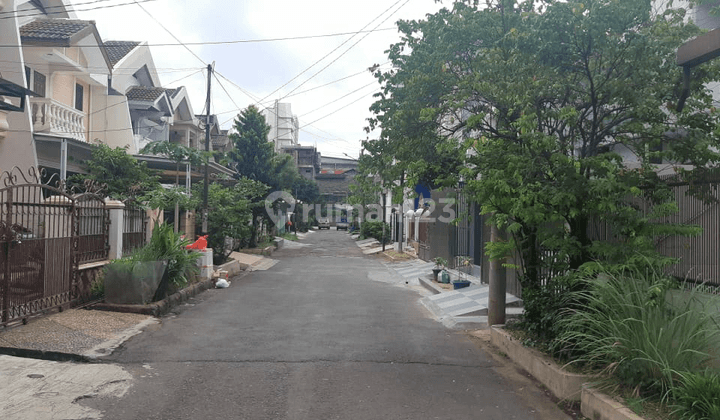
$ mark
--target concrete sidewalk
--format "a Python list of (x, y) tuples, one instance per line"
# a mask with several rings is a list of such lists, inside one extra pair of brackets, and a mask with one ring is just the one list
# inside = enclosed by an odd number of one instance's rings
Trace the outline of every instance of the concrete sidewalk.
[[(400, 263), (385, 263), (386, 267), (394, 272), (399, 282), (412, 285), (419, 284), (429, 290), (432, 294), (419, 300), (433, 315), (437, 319), (445, 325), (452, 328), (465, 325), (470, 326), (487, 325), (487, 315), (489, 295), (489, 285), (481, 283), (481, 279), (468, 275), (464, 275), (471, 283), (470, 287), (454, 290), (451, 284), (440, 284), (433, 281), (431, 272), (435, 264), (417, 259)], [(523, 313), (522, 300), (512, 294), (506, 294), (506, 317), (516, 317)], [(450, 269), (451, 278), (458, 278), (459, 272)]]
[(80, 309), (71, 309), (61, 312), (30, 319), (26, 325), (20, 325), (0, 331), (0, 354), (64, 361), (90, 361), (109, 354), (127, 339), (141, 332), (144, 327), (160, 322), (157, 318), (138, 314)]

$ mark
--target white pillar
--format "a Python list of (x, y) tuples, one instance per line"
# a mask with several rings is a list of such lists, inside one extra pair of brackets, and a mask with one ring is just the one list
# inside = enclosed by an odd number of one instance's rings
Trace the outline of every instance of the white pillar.
[[(7, 121), (8, 112), (6, 111), (0, 110), (0, 140), (5, 138), (7, 135), (8, 130), (9, 132), (9, 125)], [(4, 101), (4, 97), (0, 96), (0, 102)]]
[(200, 266), (200, 277), (203, 281), (211, 278), (214, 270), (213, 261), (213, 251), (210, 247), (200, 251), (201, 255), (198, 261)]
[(114, 200), (106, 200), (106, 207), (109, 211), (110, 215), (109, 236), (109, 254), (108, 259), (113, 260), (122, 258), (123, 250), (124, 211), (125, 206), (122, 202)]

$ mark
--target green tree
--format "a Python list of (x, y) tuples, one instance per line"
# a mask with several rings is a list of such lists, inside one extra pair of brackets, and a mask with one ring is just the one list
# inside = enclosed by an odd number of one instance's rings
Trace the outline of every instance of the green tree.
[[(595, 267), (596, 260), (611, 264), (669, 263), (654, 251), (652, 238), (660, 235), (697, 233), (695, 228), (654, 223), (676, 209), (665, 182), (657, 175), (656, 161), (706, 168), (718, 165), (717, 113), (712, 112), (712, 96), (703, 83), (720, 78), (716, 62), (704, 65), (694, 71), (690, 97), (682, 113), (674, 110), (683, 71), (674, 64), (676, 47), (701, 31), (685, 21), (683, 8), (656, 12), (650, 0), (517, 1), (501, 0), (477, 6), (477, 1), (458, 2), (423, 20), (398, 23), (403, 39), (387, 50), (394, 69), (375, 73), (384, 90), (372, 109), (375, 115), (371, 123), (380, 127), (383, 133), (367, 167), (376, 169), (390, 164), (418, 179), (428, 157), (411, 154), (417, 140), (434, 144), (437, 151), (457, 156), (469, 150), (464, 169), (468, 191), (497, 225), (508, 230), (513, 240), (490, 248), (494, 258), (514, 252), (519, 258), (527, 317), (540, 324), (549, 314), (545, 303), (543, 281), (547, 273), (565, 273)], [(588, 232), (607, 225), (614, 241), (599, 241)], [(455, 167), (448, 165), (433, 175), (443, 182), (452, 180)]]
[(176, 234), (179, 229), (179, 216), (180, 204), (183, 200), (183, 196), (178, 189), (179, 184), (180, 164), (187, 163), (197, 166), (206, 159), (203, 153), (197, 149), (184, 146), (180, 144), (167, 141), (150, 142), (141, 150), (140, 154), (149, 154), (165, 156), (171, 160), (176, 164), (175, 189), (175, 194), (169, 195), (170, 201), (165, 201), (162, 205), (163, 208), (169, 204), (173, 205), (175, 209), (174, 218), (174, 230)]
[[(231, 165), (238, 173), (238, 177), (243, 177), (263, 183), (269, 188), (277, 184), (275, 154), (272, 143), (268, 141), (268, 134), (271, 127), (266, 123), (265, 118), (256, 107), (251, 105), (239, 114), (234, 123), (234, 132), (229, 135), (235, 146), (228, 156)], [(263, 206), (258, 205), (252, 208), (252, 229), (249, 244), (250, 248), (257, 246), (257, 237), (260, 221), (268, 216)]]
[(139, 162), (133, 156), (128, 154), (125, 148), (117, 148), (113, 149), (104, 144), (100, 144), (92, 150), (91, 158), (84, 162), (88, 174), (76, 174), (69, 178), (70, 184), (77, 184), (87, 180), (106, 185), (105, 194), (111, 198), (120, 200), (135, 199), (154, 189), (159, 185), (156, 174), (146, 166), (145, 162)]
[(273, 158), (275, 154), (272, 143), (268, 141), (270, 127), (266, 122), (265, 118), (256, 107), (251, 105), (240, 113), (234, 122), (234, 132), (228, 135), (235, 148), (230, 152), (228, 157), (233, 168), (238, 172), (239, 176), (260, 181), (268, 185), (272, 184), (271, 168)]
[[(265, 208), (262, 200), (267, 194), (268, 187), (261, 182), (240, 177), (232, 186), (226, 186), (219, 183), (213, 183), (209, 185), (208, 196), (208, 246), (214, 250), (217, 263), (224, 263), (231, 252), (249, 244), (252, 235), (250, 221), (256, 208)], [(203, 184), (194, 184), (193, 202), (196, 208), (200, 209), (202, 205), (201, 201)]]

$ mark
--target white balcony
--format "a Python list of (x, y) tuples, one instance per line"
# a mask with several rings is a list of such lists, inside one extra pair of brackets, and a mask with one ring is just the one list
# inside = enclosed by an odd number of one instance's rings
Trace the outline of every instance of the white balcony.
[(66, 137), (76, 139), (82, 141), (86, 141), (85, 125), (85, 114), (82, 112), (67, 106), (49, 98), (32, 98), (30, 101), (32, 108), (32, 120), (35, 132), (42, 132), (60, 135)]

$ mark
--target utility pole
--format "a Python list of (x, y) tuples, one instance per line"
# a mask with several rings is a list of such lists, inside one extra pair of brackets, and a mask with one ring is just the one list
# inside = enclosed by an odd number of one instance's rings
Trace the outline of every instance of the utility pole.
[(211, 111), (211, 81), (214, 63), (207, 66), (208, 75), (207, 86), (206, 111), (206, 124), (205, 131), (206, 137), (205, 146), (205, 150), (209, 154), (205, 157), (208, 159), (205, 163), (204, 180), (204, 190), (202, 222), (202, 234), (208, 234), (208, 205), (209, 183), (209, 163), (210, 141)]
[(384, 183), (385, 182), (381, 183), (382, 195), (382, 248), (382, 252), (385, 252), (385, 239), (386, 231), (385, 227), (386, 213), (386, 193), (384, 189)]
[[(503, 265), (505, 261), (505, 257), (500, 259), (495, 259), (490, 261), (489, 274), (489, 291), (488, 314), (488, 326), (497, 325), (505, 324), (506, 288), (506, 269)], [(491, 242), (495, 243), (505, 240), (504, 234), (494, 223), (491, 228)]]

